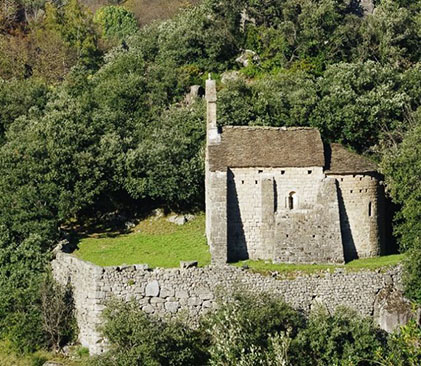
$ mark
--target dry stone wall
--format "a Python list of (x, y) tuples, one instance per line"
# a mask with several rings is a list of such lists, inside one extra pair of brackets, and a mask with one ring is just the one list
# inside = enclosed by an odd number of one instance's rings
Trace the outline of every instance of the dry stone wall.
[(365, 271), (349, 273), (339, 269), (334, 273), (325, 273), (314, 275), (300, 275), (293, 279), (265, 276), (231, 266), (211, 266), (203, 268), (175, 269), (150, 269), (145, 265), (110, 267), (100, 267), (76, 258), (69, 254), (59, 252), (52, 264), (54, 276), (62, 283), (70, 282), (74, 289), (74, 297), (82, 346), (88, 347), (93, 354), (102, 353), (108, 345), (97, 330), (102, 321), (101, 316), (106, 300), (116, 297), (125, 300), (135, 299), (142, 310), (149, 314), (164, 317), (171, 317), (183, 315), (185, 320), (192, 325), (196, 323), (200, 315), (212, 310), (215, 305), (215, 297), (218, 292), (228, 295), (237, 289), (248, 290), (258, 294), (264, 292), (283, 299), (295, 308), (308, 311), (317, 304), (324, 304), (330, 311), (341, 305), (353, 308), (363, 315), (373, 315), (376, 294), (385, 287), (400, 287), (400, 271), (396, 268), (386, 273)]

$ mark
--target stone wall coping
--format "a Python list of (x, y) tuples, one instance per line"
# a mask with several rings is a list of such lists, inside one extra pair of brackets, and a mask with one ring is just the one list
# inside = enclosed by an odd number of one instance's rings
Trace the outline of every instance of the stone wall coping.
[[(202, 273), (210, 271), (219, 271), (222, 269), (228, 272), (244, 272), (251, 275), (259, 275), (266, 278), (269, 275), (264, 275), (256, 271), (246, 269), (228, 264), (212, 264), (202, 267), (181, 268), (177, 267), (171, 268), (155, 267), (151, 268), (148, 264), (138, 264), (128, 265), (124, 264), (116, 266), (101, 266), (77, 257), (72, 254), (61, 251), (55, 254), (58, 261), (62, 258), (81, 264), (86, 267), (102, 273), (109, 272), (148, 272), (152, 274), (171, 274), (176, 275), (182, 273), (189, 272)], [(388, 274), (393, 275), (402, 271), (402, 264), (398, 265), (375, 269), (366, 269), (348, 270), (344, 267), (335, 267), (332, 273), (332, 269), (326, 269), (310, 273), (297, 270), (285, 273), (274, 270), (267, 272), (274, 274), (279, 281), (289, 281), (302, 278), (311, 278), (336, 277), (344, 275), (351, 275), (354, 273), (359, 275)]]

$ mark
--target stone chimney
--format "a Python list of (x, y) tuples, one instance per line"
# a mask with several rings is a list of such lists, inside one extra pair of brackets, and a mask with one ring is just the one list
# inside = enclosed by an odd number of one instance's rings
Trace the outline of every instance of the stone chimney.
[(206, 90), (207, 112), (207, 144), (211, 145), (220, 143), (221, 139), (220, 135), (218, 131), (217, 122), (217, 115), (216, 111), (217, 107), (216, 104), (217, 100), (216, 89), (216, 84), (215, 80), (211, 80), (210, 77), (206, 82)]

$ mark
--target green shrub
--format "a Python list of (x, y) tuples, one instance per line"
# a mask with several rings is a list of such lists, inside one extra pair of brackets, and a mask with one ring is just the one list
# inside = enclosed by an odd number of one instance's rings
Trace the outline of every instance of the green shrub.
[(332, 365), (355, 366), (374, 365), (373, 361), (376, 349), (384, 347), (385, 341), (385, 335), (373, 325), (372, 320), (368, 318), (363, 318), (353, 311), (348, 310), (340, 307), (333, 315), (329, 315), (327, 311), (321, 308), (311, 314), (306, 326), (293, 341), (291, 347), (292, 352), (291, 356), (292, 364), (303, 366), (319, 366)]
[(415, 320), (411, 320), (407, 325), (403, 326), (390, 336), (388, 340), (388, 346), (386, 349), (380, 350), (378, 352), (377, 358), (380, 363), (385, 366), (419, 366), (421, 363), (421, 328)]
[(405, 295), (419, 304), (421, 304), (421, 249), (419, 246), (408, 251), (404, 266), (404, 272), (403, 277), (405, 288)]
[(270, 338), (273, 336), (278, 337), (282, 334), (294, 337), (304, 324), (304, 317), (281, 301), (268, 295), (253, 295), (248, 293), (244, 294), (237, 292), (228, 302), (222, 301), (219, 306), (219, 310), (209, 316), (204, 322), (204, 327), (210, 338), (210, 345), (211, 365), (233, 365), (244, 364), (260, 358), (263, 362), (266, 358), (266, 351), (275, 338)]
[(146, 366), (185, 365), (202, 365), (206, 363), (207, 354), (202, 348), (202, 343), (198, 332), (191, 330), (179, 322), (167, 322), (154, 318), (149, 317), (139, 309), (138, 304), (134, 301), (126, 303), (115, 300), (109, 303), (103, 314), (105, 323), (102, 329), (103, 334), (111, 341), (111, 348), (108, 353), (95, 359), (94, 364), (100, 366), (110, 365), (117, 366), (123, 366), (142, 365)]

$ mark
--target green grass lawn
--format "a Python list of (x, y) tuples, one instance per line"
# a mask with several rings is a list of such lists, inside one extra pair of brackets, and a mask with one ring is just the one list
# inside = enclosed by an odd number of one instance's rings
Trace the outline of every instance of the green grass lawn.
[(205, 219), (204, 214), (200, 214), (192, 221), (180, 226), (170, 223), (164, 218), (150, 218), (143, 221), (133, 229), (132, 233), (125, 235), (119, 235), (114, 237), (102, 234), (92, 235), (80, 240), (78, 244), (79, 249), (73, 253), (80, 258), (102, 266), (126, 265), (147, 263), (150, 267), (161, 267), (168, 268), (179, 267), (180, 261), (198, 260), (200, 267), (210, 264), (210, 255), (205, 236)]
[[(80, 258), (102, 266), (109, 266), (139, 264), (146, 263), (151, 267), (175, 268), (179, 266), (180, 261), (198, 260), (200, 267), (210, 264), (210, 255), (205, 236), (205, 214), (199, 214), (193, 221), (181, 226), (169, 222), (163, 217), (159, 218), (153, 217), (146, 219), (133, 229), (132, 233), (124, 235), (115, 235), (108, 233), (93, 234), (80, 240), (78, 244), (79, 249), (73, 253)], [(268, 261), (243, 261), (233, 264), (240, 267), (246, 265), (252, 270), (264, 273), (276, 271), (283, 273), (290, 273), (299, 272), (312, 273), (327, 270), (334, 271), (335, 268), (343, 268), (347, 270), (378, 269), (398, 264), (403, 259), (403, 255), (392, 255), (381, 257), (356, 260), (344, 265), (281, 264), (273, 264)]]
[(246, 265), (252, 270), (263, 273), (265, 273), (277, 271), (281, 273), (290, 273), (299, 272), (312, 273), (329, 270), (333, 272), (337, 268), (343, 268), (350, 271), (355, 271), (367, 269), (372, 270), (383, 268), (385, 268), (399, 264), (403, 260), (404, 256), (403, 254), (399, 254), (395, 255), (391, 255), (373, 258), (361, 259), (352, 261), (344, 265), (330, 265), (308, 264), (274, 264), (269, 261), (253, 261), (249, 260), (236, 263), (234, 265), (240, 267)]

